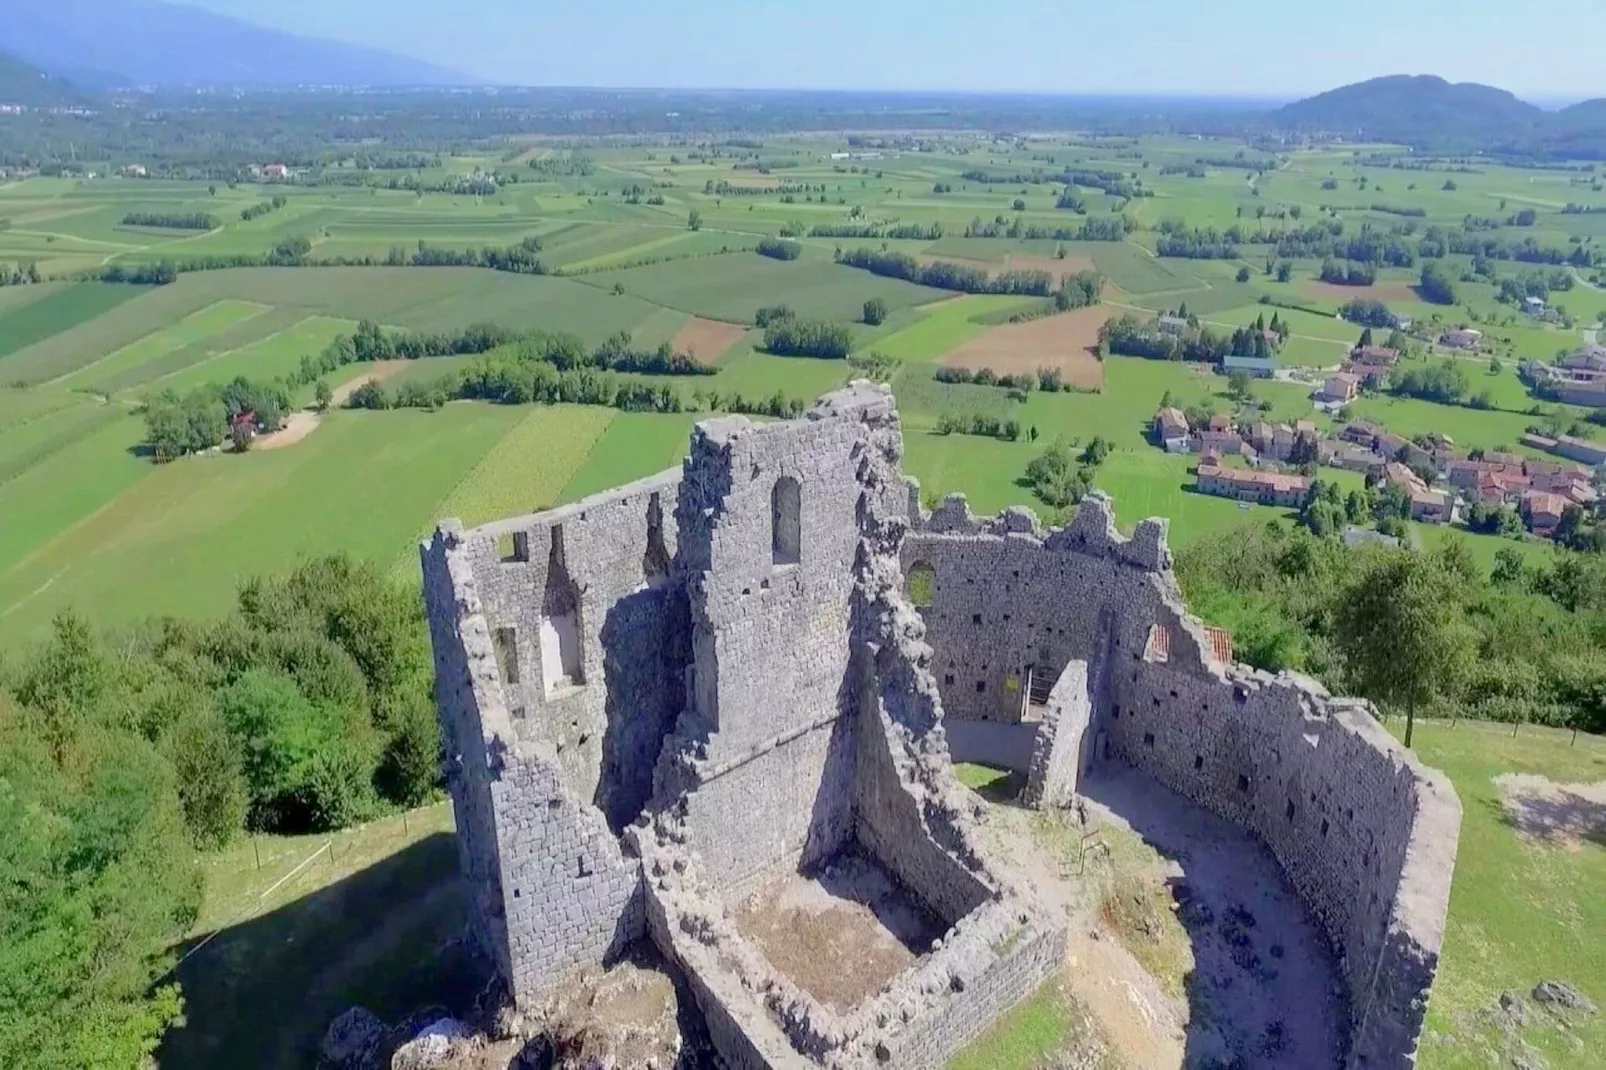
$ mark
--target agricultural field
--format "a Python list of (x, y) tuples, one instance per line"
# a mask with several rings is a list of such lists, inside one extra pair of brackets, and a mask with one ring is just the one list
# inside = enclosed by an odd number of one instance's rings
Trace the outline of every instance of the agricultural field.
[[(406, 543), (446, 508), (475, 520), (585, 495), (676, 463), (695, 414), (539, 412), (455, 402), (440, 413), (335, 414), (295, 447), (153, 468), (138, 455), (140, 401), (150, 391), (286, 375), (365, 318), (393, 329), (451, 331), (477, 323), (573, 332), (590, 345), (623, 330), (648, 351), (664, 343), (718, 369), (708, 377), (631, 376), (676, 389), (691, 409), (727, 399), (811, 398), (860, 374), (840, 361), (769, 355), (751, 324), (759, 307), (786, 303), (800, 314), (851, 325), (856, 353), (889, 361), (908, 436), (907, 465), (932, 494), (962, 489), (980, 512), (1034, 501), (1023, 471), (1046, 442), (1104, 437), (1116, 446), (1096, 482), (1115, 496), (1122, 523), (1169, 514), (1178, 543), (1281, 513), (1195, 496), (1185, 460), (1158, 454), (1146, 436), (1160, 397), (1230, 410), (1223, 378), (1187, 367), (1091, 354), (1099, 320), (1117, 310), (1143, 315), (1182, 306), (1222, 332), (1276, 312), (1293, 329), (1280, 361), (1313, 370), (1336, 366), (1360, 332), (1333, 314), (1351, 296), (1373, 297), (1428, 324), (1478, 323), (1488, 351), (1466, 365), (1473, 392), (1489, 393), (1492, 411), (1381, 397), (1362, 399), (1351, 412), (1405, 434), (1447, 432), (1465, 447), (1512, 446), (1536, 417), (1515, 363), (1572, 348), (1606, 301), (1582, 280), (1551, 303), (1573, 307), (1573, 326), (1540, 323), (1501, 303), (1491, 282), (1462, 282), (1454, 307), (1423, 302), (1413, 269), (1385, 268), (1369, 288), (1320, 283), (1318, 260), (1293, 257), (1287, 282), (1270, 270), (1276, 251), (1246, 242), (1235, 260), (1158, 256), (1160, 226), (1271, 228), (1322, 219), (1386, 229), (1406, 218), (1417, 228), (1534, 206), (1534, 227), (1500, 227), (1498, 237), (1594, 242), (1596, 216), (1560, 214), (1565, 202), (1606, 203), (1575, 176), (1490, 166), (1444, 190), (1433, 177), (1359, 162), (1372, 149), (1294, 151), (1264, 173), (1190, 164), (1239, 151), (1232, 143), (1150, 137), (1118, 147), (1069, 139), (1019, 146), (958, 136), (927, 147), (832, 160), (842, 141), (826, 136), (776, 136), (756, 151), (772, 168), (733, 170), (721, 152), (699, 158), (642, 146), (597, 145), (591, 174), (536, 176), (485, 195), (356, 186), (31, 178), (0, 189), (0, 262), (31, 263), (63, 281), (0, 289), (0, 382), (31, 387), (0, 393), (0, 501), (29, 511), (0, 538), (0, 631), (34, 634), (57, 606), (82, 601), (109, 620), (179, 606), (144, 553), (223, 564), (233, 540), (242, 560), (195, 589), (194, 605), (213, 605), (235, 575), (276, 559), (252, 509), (194, 504), (252, 498), (322, 502), (315, 543), (407, 562)], [(991, 269), (1099, 270), (1107, 280), (1103, 307), (1010, 326), (1005, 321), (1035, 298), (956, 294), (834, 264), (834, 250), (869, 245)], [(70, 280), (111, 265), (259, 253), (301, 236), (310, 240), (310, 261), (387, 256), (419, 246), (464, 251), (538, 241), (548, 275), (519, 275), (465, 267), (246, 268), (188, 273), (158, 288)], [(966, 173), (1052, 171), (1065, 168), (1123, 172), (1153, 194), (1128, 200), (1078, 186), (1083, 213), (1056, 209), (1057, 182), (979, 183)], [(379, 524), (357, 525), (358, 501), (336, 502), (324, 465), (387, 474), (423, 466)], [(1028, 372), (1058, 362), (1088, 393), (1042, 393), (1011, 401), (1003, 390), (935, 382), (941, 366)], [(1007, 227), (1074, 227), (1121, 213), (1136, 227), (1123, 242), (1000, 236)], [(1018, 443), (932, 433), (945, 413), (1016, 418), (1027, 433)], [(1307, 384), (1255, 382), (1270, 419), (1314, 418)], [(128, 212), (204, 213), (219, 224), (202, 232), (124, 226)], [(493, 154), (442, 158), (416, 175), (428, 182), (509, 166)], [(400, 366), (390, 385), (432, 381), (479, 358), (448, 356)], [(861, 224), (927, 227), (922, 237), (837, 237), (812, 231)], [(754, 245), (783, 231), (797, 236), (802, 256), (787, 262), (756, 255)], [(886, 303), (888, 319), (874, 328), (858, 321), (871, 297)], [(285, 205), (247, 221), (240, 213), (276, 195)], [(1377, 203), (1426, 214), (1404, 218), (1374, 210)], [(551, 150), (534, 144), (514, 165), (541, 159)]]

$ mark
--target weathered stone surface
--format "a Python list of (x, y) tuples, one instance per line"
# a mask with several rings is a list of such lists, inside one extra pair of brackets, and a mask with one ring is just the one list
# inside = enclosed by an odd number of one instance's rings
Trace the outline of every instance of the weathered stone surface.
[[(724, 1062), (733, 1067), (925, 1067), (939, 1064), (1064, 963), (1065, 925), (1001, 878), (978, 845), (972, 800), (953, 778), (944, 718), (1015, 733), (1033, 733), (1027, 796), (1034, 805), (1069, 805), (1080, 777), (1095, 761), (1122, 760), (1264, 840), (1339, 952), (1351, 1009), (1351, 1066), (1410, 1066), (1437, 960), (1460, 817), (1449, 784), (1396, 745), (1362, 705), (1333, 699), (1309, 682), (1215, 664), (1175, 585), (1164, 521), (1147, 521), (1123, 539), (1107, 497), (1092, 494), (1066, 528), (1046, 532), (1029, 509), (977, 519), (958, 495), (927, 516), (900, 470), (902, 434), (891, 394), (862, 382), (823, 398), (801, 421), (763, 424), (732, 416), (699, 424), (682, 468), (558, 510), (468, 531), (446, 522), (420, 550), (463, 871), (475, 898), (475, 931), (519, 1005), (532, 1006), (580, 968), (599, 966), (645, 935), (681, 970)], [(730, 921), (727, 905), (780, 867), (809, 869), (849, 849), (867, 852), (949, 930), (881, 993), (839, 1015), (781, 975)], [(903, 594), (903, 577), (918, 564), (936, 576), (933, 604), (918, 611)], [(1044, 704), (1028, 709), (1032, 678), (1056, 681)]]
[(363, 1007), (352, 1007), (331, 1022), (320, 1048), (319, 1070), (378, 1070), (381, 1057), (380, 1053), (387, 1036), (387, 1025), (375, 1015)]
[(444, 1018), (430, 1024), (411, 1040), (401, 1045), (392, 1056), (391, 1070), (440, 1070), (449, 1066), (465, 1047), (474, 1041), (474, 1033), (467, 1025), (455, 1019)]

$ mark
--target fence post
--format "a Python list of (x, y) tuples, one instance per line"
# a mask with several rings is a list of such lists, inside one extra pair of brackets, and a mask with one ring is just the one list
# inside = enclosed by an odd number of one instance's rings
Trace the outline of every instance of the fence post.
[(260, 872), (261, 866), (259, 841), (256, 837), (252, 837), (252, 844), (255, 858), (256, 870)]

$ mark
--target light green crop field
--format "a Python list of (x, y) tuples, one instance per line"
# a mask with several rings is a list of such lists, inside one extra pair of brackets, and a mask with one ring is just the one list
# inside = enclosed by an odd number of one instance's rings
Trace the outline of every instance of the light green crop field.
[(302, 356), (316, 356), (338, 337), (351, 334), (357, 325), (354, 321), (314, 315), (299, 321), (292, 326), (243, 347), (226, 351), (218, 355), (152, 381), (151, 387), (182, 392), (207, 383), (227, 382), (238, 376), (259, 380), (278, 378), (297, 370)]
[(208, 339), (238, 324), (268, 312), (268, 306), (238, 300), (223, 300), (187, 316), (171, 327), (156, 332), (60, 378), (59, 385), (68, 388), (99, 387), (105, 390), (109, 382), (137, 372), (146, 363), (158, 360), (180, 349)]
[(902, 361), (933, 361), (989, 329), (987, 323), (979, 322), (977, 318), (1026, 308), (1035, 302), (1014, 296), (969, 295), (943, 301), (916, 309), (922, 317), (903, 329), (859, 347)]
[(522, 417), (480, 460), (439, 507), (441, 517), (455, 517), (471, 528), (504, 517), (540, 512), (556, 503), (573, 476), (585, 465), (594, 448), (620, 414), (609, 408), (561, 405), (550, 407), (524, 407), (514, 410)]
[[(28, 518), (18, 531), (8, 522), (0, 538), (0, 641), (11, 642), (38, 634), (58, 609), (76, 603), (105, 624), (155, 615), (199, 616), (223, 612), (243, 578), (289, 569), (301, 557), (343, 550), (387, 565), (434, 522), (442, 504), (504, 435), (530, 413), (509, 407), (457, 404), (434, 414), (417, 411), (386, 413), (336, 412), (302, 442), (287, 448), (193, 458), (154, 469), (130, 456), (134, 479), (124, 482), (99, 469), (107, 451), (82, 459), (67, 483), (77, 508), (64, 509), (62, 488), (36, 479), (68, 457), (63, 453), (0, 488), (0, 511)], [(138, 439), (141, 426), (130, 417), (125, 428), (124, 451)], [(34, 510), (57, 515), (35, 518)]]
[(691, 430), (701, 414), (619, 413), (594, 445), (584, 463), (573, 475), (561, 496), (564, 502), (572, 502), (676, 466), (686, 456)]

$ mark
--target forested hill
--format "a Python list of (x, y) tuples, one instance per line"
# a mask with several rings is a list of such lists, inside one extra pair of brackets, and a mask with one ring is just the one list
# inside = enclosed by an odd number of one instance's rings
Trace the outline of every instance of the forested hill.
[(49, 77), (41, 70), (0, 50), (0, 104), (35, 106), (53, 105), (71, 102), (78, 96), (75, 90), (61, 79)]
[(421, 61), (375, 49), (288, 34), (187, 6), (149, 0), (0, 0), (0, 49), (48, 73), (69, 78), (84, 70), (112, 73), (133, 84), (158, 86), (221, 85), (276, 87), (322, 85), (386, 87), (407, 86), (461, 86), (477, 80)]
[(1548, 112), (1502, 89), (1474, 83), (1452, 83), (1435, 76), (1393, 75), (1344, 86), (1288, 105), (1270, 114), (1271, 124), (1286, 130), (1406, 144), (1433, 151), (1492, 152), (1606, 158), (1606, 100), (1589, 101), (1557, 112)]

